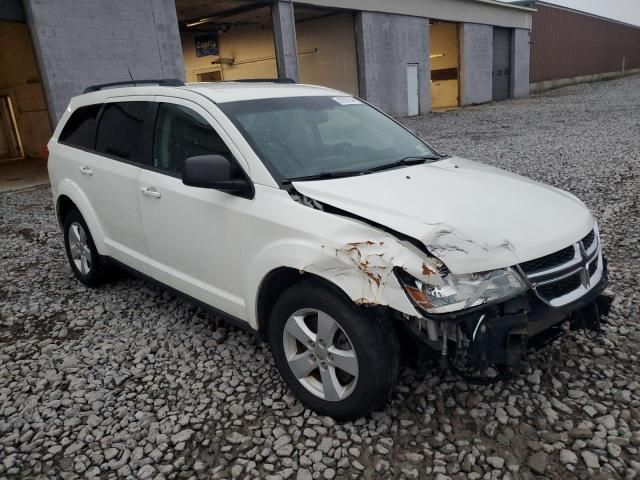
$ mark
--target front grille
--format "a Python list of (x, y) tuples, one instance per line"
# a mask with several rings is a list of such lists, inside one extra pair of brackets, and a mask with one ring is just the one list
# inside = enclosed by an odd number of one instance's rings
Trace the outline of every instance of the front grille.
[(561, 250), (543, 257), (522, 263), (520, 266), (525, 273), (528, 274), (550, 269), (571, 261), (574, 257), (574, 253), (575, 253), (573, 245), (572, 245)]
[(542, 285), (537, 288), (537, 293), (545, 299), (550, 300), (561, 297), (572, 292), (580, 287), (581, 283), (580, 275), (577, 272), (576, 274), (548, 284)]
[(590, 263), (588, 269), (590, 278), (596, 272), (598, 264), (598, 259), (595, 259)]
[(595, 231), (593, 228), (581, 241), (585, 250), (589, 250), (589, 249), (592, 245), (595, 238)]
[(601, 255), (597, 225), (592, 231), (579, 241), (558, 251), (540, 258), (524, 262), (519, 265), (521, 271), (527, 278), (533, 288), (534, 293), (544, 302), (553, 307), (560, 307), (576, 300), (584, 295), (599, 282), (602, 276)]

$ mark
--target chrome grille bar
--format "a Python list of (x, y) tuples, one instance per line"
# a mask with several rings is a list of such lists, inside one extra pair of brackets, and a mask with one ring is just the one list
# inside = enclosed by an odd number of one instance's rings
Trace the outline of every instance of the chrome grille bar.
[(574, 255), (571, 260), (538, 271), (527, 273), (519, 266), (519, 271), (528, 281), (537, 297), (546, 304), (553, 307), (560, 307), (568, 304), (580, 298), (600, 282), (604, 269), (598, 227), (596, 223), (593, 229), (593, 240), (586, 250), (582, 242), (591, 235), (586, 236), (581, 240), (573, 244)]

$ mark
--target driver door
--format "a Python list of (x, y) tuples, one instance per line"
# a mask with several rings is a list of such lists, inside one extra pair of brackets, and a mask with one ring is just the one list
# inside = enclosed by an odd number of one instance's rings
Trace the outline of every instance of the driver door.
[(142, 170), (138, 180), (140, 206), (142, 222), (151, 260), (152, 276), (162, 282), (205, 303), (241, 319), (246, 318), (242, 289), (241, 251), (239, 241), (246, 230), (246, 214), (250, 200), (215, 190), (187, 186), (182, 183), (181, 177), (185, 159), (196, 155), (219, 154), (238, 159), (240, 154), (222, 129), (207, 111), (190, 101), (167, 97), (156, 97), (157, 109), (151, 168)]

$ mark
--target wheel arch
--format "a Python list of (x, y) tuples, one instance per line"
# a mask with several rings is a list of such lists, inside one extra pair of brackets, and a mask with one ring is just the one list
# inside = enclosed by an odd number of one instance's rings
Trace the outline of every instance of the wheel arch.
[(104, 241), (104, 231), (85, 193), (75, 183), (67, 179), (58, 184), (57, 195), (55, 202), (56, 215), (61, 226), (65, 215), (72, 209), (78, 210), (84, 219), (89, 229), (98, 253), (102, 255), (107, 255), (106, 248)]
[(319, 285), (325, 286), (347, 301), (354, 302), (344, 290), (334, 283), (318, 275), (308, 272), (303, 271), (290, 267), (283, 266), (274, 269), (269, 272), (263, 277), (258, 290), (256, 304), (256, 315), (257, 329), (261, 339), (266, 340), (266, 332), (270, 314), (274, 305), (280, 296), (287, 290), (296, 284), (307, 281), (311, 281)]
[(79, 210), (77, 206), (69, 196), (63, 194), (59, 196), (56, 202), (56, 215), (58, 222), (61, 227), (63, 226), (65, 217), (70, 211), (75, 210)]

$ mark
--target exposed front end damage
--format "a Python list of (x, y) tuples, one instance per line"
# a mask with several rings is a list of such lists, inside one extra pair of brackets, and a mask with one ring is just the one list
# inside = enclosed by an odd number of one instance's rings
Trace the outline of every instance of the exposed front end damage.
[[(591, 332), (600, 332), (600, 316), (607, 316), (612, 297), (602, 294), (607, 282), (605, 277), (588, 295), (573, 304), (561, 309), (555, 309), (543, 303), (531, 293), (527, 293), (501, 304), (485, 307), (456, 317), (433, 319), (393, 315), (412, 337), (438, 355), (442, 366), (451, 369), (473, 383), (486, 383), (499, 380), (511, 375), (517, 375), (525, 365), (524, 360), (528, 350), (542, 348), (565, 333), (566, 328)], [(437, 326), (429, 326), (433, 321)]]
[[(491, 382), (522, 370), (527, 349), (544, 346), (562, 334), (565, 323), (569, 322), (572, 329), (598, 331), (600, 315), (606, 315), (611, 300), (601, 296), (607, 282), (606, 262), (602, 254), (597, 224), (593, 224), (588, 234), (575, 243), (548, 255), (519, 263), (517, 248), (507, 239), (490, 243), (475, 241), (444, 224), (432, 224), (428, 243), (423, 236), (418, 240), (357, 215), (301, 195), (294, 200), (310, 208), (345, 217), (373, 228), (367, 231), (380, 234), (350, 241), (328, 242), (322, 246), (322, 259), (300, 270), (318, 275), (340, 286), (356, 304), (386, 312), (401, 330), (438, 357), (442, 364), (474, 382)], [(476, 273), (450, 272), (446, 264), (461, 265), (465, 256), (474, 265), (493, 265), (496, 269)]]
[[(548, 256), (518, 265), (517, 270), (527, 281), (529, 288), (521, 294), (502, 302), (440, 316), (424, 315), (417, 317), (404, 317), (404, 327), (419, 341), (432, 349), (440, 352), (441, 362), (464, 376), (470, 381), (485, 382), (501, 379), (506, 375), (519, 373), (524, 365), (524, 358), (527, 350), (544, 346), (563, 334), (566, 328), (591, 332), (599, 332), (601, 315), (607, 316), (612, 299), (612, 295), (603, 293), (607, 284), (607, 272), (606, 261), (601, 250), (597, 224), (593, 230), (577, 243)], [(436, 323), (434, 336), (432, 322)]]

